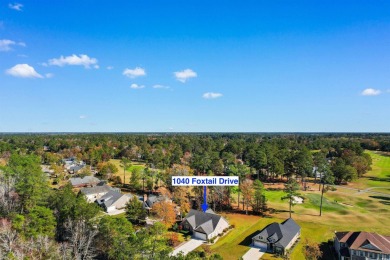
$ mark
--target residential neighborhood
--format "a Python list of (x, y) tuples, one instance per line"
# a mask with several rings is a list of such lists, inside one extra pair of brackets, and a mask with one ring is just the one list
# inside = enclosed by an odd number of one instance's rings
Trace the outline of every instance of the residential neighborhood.
[(0, 260), (390, 260), (390, 0), (337, 1), (315, 0), (181, 1), (177, 0), (77, 1), (0, 0)]

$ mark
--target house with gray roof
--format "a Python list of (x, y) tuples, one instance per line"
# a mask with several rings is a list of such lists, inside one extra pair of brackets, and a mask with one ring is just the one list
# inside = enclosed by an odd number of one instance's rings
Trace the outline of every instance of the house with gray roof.
[(115, 190), (111, 190), (107, 192), (107, 193), (96, 200), (96, 203), (103, 208), (105, 212), (109, 213), (118, 212), (118, 214), (125, 208), (127, 203), (133, 196), (130, 194), (123, 194)]
[(191, 209), (182, 222), (181, 225), (184, 230), (187, 230), (192, 232), (194, 238), (203, 240), (207, 240), (212, 238), (224, 232), (222, 231), (228, 228), (229, 224), (227, 220), (221, 216), (216, 214), (212, 210), (208, 210), (205, 212)]
[(147, 196), (148, 197), (144, 196), (143, 201), (143, 205), (144, 209), (149, 210), (151, 210), (154, 204), (158, 202), (164, 201), (168, 201), (172, 202), (173, 201), (164, 196), (149, 195)]
[(70, 157), (62, 160), (65, 168), (68, 172), (70, 174), (76, 174), (82, 169), (86, 166), (85, 162), (81, 161), (76, 161), (78, 160), (74, 157)]
[(83, 187), (92, 186), (96, 186), (100, 181), (99, 179), (93, 176), (86, 176), (82, 178), (77, 177), (75, 178), (70, 178), (71, 185), (74, 187)]
[(120, 192), (120, 189), (111, 187), (105, 184), (101, 185), (99, 185), (92, 187), (85, 187), (80, 190), (80, 194), (81, 192), (86, 198), (89, 203), (95, 202), (98, 198), (99, 199), (106, 194), (111, 190), (113, 190), (119, 192)]
[(270, 224), (260, 231), (260, 233), (256, 235), (252, 238), (252, 245), (259, 248), (263, 251), (271, 253), (276, 253), (284, 256), (287, 252), (295, 243), (300, 236), (301, 230), (300, 226), (291, 218), (290, 218), (281, 223), (274, 222)]

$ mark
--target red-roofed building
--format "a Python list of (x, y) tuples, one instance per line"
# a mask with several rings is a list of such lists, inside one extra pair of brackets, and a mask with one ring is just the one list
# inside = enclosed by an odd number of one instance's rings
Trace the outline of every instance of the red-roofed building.
[(386, 260), (390, 260), (390, 237), (374, 233), (364, 232), (335, 232), (334, 246), (340, 260), (365, 260), (371, 259)]

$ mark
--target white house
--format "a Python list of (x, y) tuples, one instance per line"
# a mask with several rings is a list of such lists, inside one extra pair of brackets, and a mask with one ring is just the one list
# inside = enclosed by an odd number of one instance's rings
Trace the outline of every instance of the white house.
[(111, 190), (113, 190), (119, 192), (120, 192), (120, 189), (111, 187), (105, 184), (104, 185), (91, 187), (86, 187), (81, 189), (80, 192), (85, 195), (88, 202), (91, 203), (95, 202), (98, 198), (99, 199), (106, 194)]
[(96, 203), (100, 206), (108, 213), (118, 212), (118, 214), (125, 208), (127, 203), (133, 196), (134, 195), (128, 194), (121, 194), (120, 192), (113, 190), (111, 190), (98, 199), (97, 198)]
[(194, 237), (203, 240), (207, 240), (212, 238), (222, 233), (225, 229), (229, 228), (229, 224), (227, 220), (221, 216), (216, 214), (210, 209), (205, 212), (195, 210), (191, 209), (184, 219), (181, 224), (184, 230), (188, 230), (192, 232)]

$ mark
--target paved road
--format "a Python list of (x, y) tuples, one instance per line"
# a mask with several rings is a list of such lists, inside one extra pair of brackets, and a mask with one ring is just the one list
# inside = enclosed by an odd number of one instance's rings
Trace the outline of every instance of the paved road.
[(195, 239), (190, 239), (189, 241), (181, 245), (175, 249), (174, 250), (171, 254), (173, 256), (175, 256), (180, 253), (178, 252), (183, 252), (184, 255), (186, 255), (190, 252), (197, 248), (198, 247), (205, 242), (203, 240)]
[(263, 256), (264, 252), (261, 251), (260, 248), (252, 247), (243, 255), (242, 259), (245, 260), (252, 260), (259, 259)]

